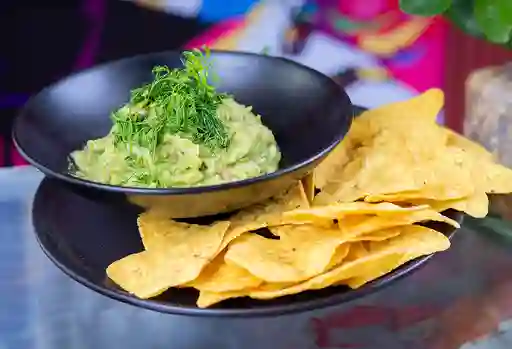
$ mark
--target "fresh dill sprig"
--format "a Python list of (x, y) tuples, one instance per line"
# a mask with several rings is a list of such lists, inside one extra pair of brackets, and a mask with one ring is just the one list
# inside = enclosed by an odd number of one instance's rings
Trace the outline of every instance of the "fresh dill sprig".
[(154, 78), (152, 82), (131, 91), (131, 97), (128, 105), (111, 114), (114, 123), (113, 134), (116, 143), (137, 144), (154, 151), (165, 134), (178, 134), (189, 138), (196, 143), (205, 145), (212, 149), (224, 148), (229, 145), (229, 137), (224, 124), (217, 116), (217, 107), (227, 95), (218, 93), (208, 81), (210, 66), (208, 62), (210, 53), (208, 48), (204, 48), (204, 53), (197, 49), (184, 52), (182, 60), (183, 68), (179, 69), (171, 69), (166, 66), (155, 66), (152, 71)]

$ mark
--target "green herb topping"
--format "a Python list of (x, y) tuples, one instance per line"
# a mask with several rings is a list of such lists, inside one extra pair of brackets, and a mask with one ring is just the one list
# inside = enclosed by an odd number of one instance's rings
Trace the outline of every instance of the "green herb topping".
[(116, 143), (135, 144), (154, 150), (161, 142), (164, 134), (177, 134), (190, 139), (196, 143), (205, 145), (212, 149), (224, 148), (229, 145), (229, 137), (224, 124), (217, 116), (217, 107), (227, 95), (218, 93), (208, 80), (210, 66), (209, 62), (210, 52), (206, 47), (204, 51), (196, 50), (184, 52), (182, 60), (183, 68), (179, 69), (171, 69), (166, 66), (155, 66), (152, 71), (154, 78), (152, 82), (131, 91), (130, 103), (113, 113), (111, 117), (114, 123), (113, 134)]

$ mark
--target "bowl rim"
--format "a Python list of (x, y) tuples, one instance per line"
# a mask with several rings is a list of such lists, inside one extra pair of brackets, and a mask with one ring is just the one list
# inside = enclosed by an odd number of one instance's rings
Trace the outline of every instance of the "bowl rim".
[[(337, 146), (345, 136), (346, 132), (339, 132), (333, 142), (328, 146), (307, 159), (291, 166), (280, 168), (273, 172), (246, 179), (212, 185), (189, 187), (153, 188), (139, 187), (127, 187), (101, 183), (76, 177), (69, 174), (55, 171), (39, 163), (28, 154), (18, 140), (17, 133), (20, 121), (27, 110), (37, 97), (70, 79), (101, 69), (113, 64), (118, 64), (122, 62), (133, 61), (153, 56), (162, 56), (169, 54), (182, 53), (187, 50), (167, 50), (155, 52), (145, 53), (101, 63), (80, 71), (68, 75), (45, 87), (29, 99), (16, 115), (12, 128), (11, 137), (17, 150), (28, 163), (47, 175), (71, 184), (109, 192), (145, 195), (184, 195), (197, 194), (222, 190), (232, 189), (275, 179), (281, 176), (292, 173), (323, 158)], [(248, 56), (271, 60), (279, 60), (316, 75), (319, 79), (324, 80), (326, 85), (330, 85), (332, 89), (338, 89), (340, 99), (345, 99), (348, 107), (352, 113), (353, 105), (346, 91), (333, 80), (326, 75), (314, 69), (284, 57), (273, 56), (250, 52), (219, 50), (212, 49), (210, 54), (216, 54), (234, 56)], [(347, 131), (352, 122), (353, 117), (346, 117)]]

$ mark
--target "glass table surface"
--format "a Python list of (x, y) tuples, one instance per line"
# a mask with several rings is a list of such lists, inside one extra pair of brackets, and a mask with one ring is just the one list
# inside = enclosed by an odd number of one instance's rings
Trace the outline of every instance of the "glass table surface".
[(100, 348), (245, 349), (267, 348), (284, 349), (341, 348), (382, 349), (512, 349), (512, 240), (488, 227), (469, 220), (455, 236), (452, 247), (449, 251), (435, 255), (428, 264), (412, 275), (370, 296), (331, 308), (295, 315), (255, 319), (219, 319), (164, 315), (117, 302), (97, 294), (68, 278), (44, 256), (36, 242), (31, 223), (31, 202), (43, 175), (31, 167), (0, 169), (0, 349), (79, 349)]

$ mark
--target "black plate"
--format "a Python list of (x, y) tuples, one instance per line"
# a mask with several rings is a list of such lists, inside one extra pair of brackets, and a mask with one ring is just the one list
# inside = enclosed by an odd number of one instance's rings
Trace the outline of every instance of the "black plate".
[[(341, 286), (263, 301), (246, 298), (228, 300), (210, 308), (202, 309), (196, 307), (197, 292), (192, 289), (170, 290), (157, 298), (149, 300), (141, 300), (121, 290), (106, 277), (105, 270), (110, 263), (125, 256), (143, 250), (136, 224), (136, 212), (88, 199), (71, 191), (54, 179), (45, 178), (41, 184), (36, 195), (33, 208), (33, 222), (38, 241), (46, 255), (65, 273), (80, 283), (102, 294), (122, 302), (164, 313), (198, 316), (269, 316), (311, 310), (346, 302), (369, 294), (416, 270), (428, 260), (432, 255), (422, 257), (408, 263), (394, 271), (356, 290)], [(430, 226), (451, 238), (455, 232), (455, 228), (443, 223), (435, 223)], [(463, 216), (460, 212), (451, 211), (445, 214), (461, 223)]]
[(208, 186), (181, 188), (131, 188), (107, 185), (79, 179), (68, 174), (69, 154), (83, 147), (87, 140), (105, 136), (111, 128), (110, 113), (128, 100), (132, 89), (152, 80), (151, 71), (155, 65), (167, 65), (173, 68), (181, 67), (181, 52), (170, 51), (141, 55), (103, 64), (70, 76), (46, 88), (31, 99), (24, 107), (14, 122), (13, 133), (14, 142), (20, 152), (29, 162), (47, 175), (61, 180), (82, 195), (114, 204), (125, 202), (127, 195), (132, 195), (131, 200), (158, 201), (159, 206), (164, 201), (173, 217), (197, 217), (235, 210), (266, 199), (284, 190), (311, 171), (340, 141), (348, 130), (352, 120), (352, 107), (348, 95), (330, 78), (312, 69), (286, 59), (248, 53), (212, 51), (211, 56), (212, 69), (219, 78), (216, 84), (218, 90), (232, 94), (238, 102), (252, 106), (257, 114), (261, 114), (263, 123), (273, 132), (282, 154), (282, 158), (277, 171), (261, 176), (240, 181)]

